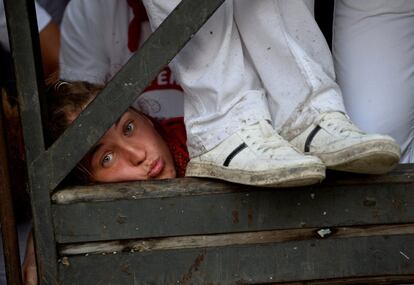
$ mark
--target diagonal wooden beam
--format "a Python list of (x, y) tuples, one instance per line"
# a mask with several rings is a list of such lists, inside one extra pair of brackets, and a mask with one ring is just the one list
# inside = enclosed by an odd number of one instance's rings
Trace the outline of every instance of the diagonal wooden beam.
[(174, 57), (225, 0), (183, 0), (151, 36), (137, 53), (129, 61), (100, 94), (54, 144), (31, 165), (31, 171), (36, 169), (48, 177), (48, 189), (52, 190), (69, 172), (106, 131), (127, 109), (153, 79)]

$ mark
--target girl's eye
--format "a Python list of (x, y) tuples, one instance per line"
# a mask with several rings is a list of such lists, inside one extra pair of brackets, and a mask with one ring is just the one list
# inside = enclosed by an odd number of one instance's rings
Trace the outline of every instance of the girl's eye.
[(128, 136), (132, 134), (135, 128), (135, 126), (133, 122), (134, 121), (131, 121), (127, 123), (124, 128), (124, 134)]
[(111, 163), (113, 159), (113, 153), (109, 153), (107, 154), (102, 158), (101, 165), (104, 167), (108, 167)]

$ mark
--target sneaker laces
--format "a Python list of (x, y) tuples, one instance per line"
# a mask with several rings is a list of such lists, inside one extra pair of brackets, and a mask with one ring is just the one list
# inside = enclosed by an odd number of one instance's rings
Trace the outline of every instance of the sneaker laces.
[(348, 137), (353, 134), (357, 133), (358, 134), (365, 134), (355, 126), (349, 118), (349, 117), (342, 113), (338, 112), (330, 112), (332, 113), (328, 113), (321, 118), (319, 125), (323, 125), (326, 129), (334, 133), (340, 134), (341, 136)]

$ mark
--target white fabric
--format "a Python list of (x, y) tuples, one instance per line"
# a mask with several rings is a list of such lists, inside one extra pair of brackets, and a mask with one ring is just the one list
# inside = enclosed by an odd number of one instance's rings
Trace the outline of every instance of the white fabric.
[(59, 25), (60, 25), (63, 15), (66, 6), (70, 0), (37, 0), (40, 5), (41, 6), (45, 8), (45, 9), (51, 17), (54, 22)]
[(47, 13), (45, 9), (40, 6), (36, 1), (35, 4), (36, 11), (38, 30), (39, 32), (43, 30), (47, 25), (50, 22), (51, 18), (49, 14)]
[(343, 91), (345, 104), (352, 120), (362, 129), (369, 132), (382, 133), (387, 134), (395, 138), (402, 148), (402, 155), (401, 162), (414, 162), (414, 0), (337, 0), (335, 10), (334, 35), (333, 48), (338, 81)]
[[(296, 135), (314, 120), (321, 112), (332, 111), (344, 111), (341, 95), (338, 87), (335, 83), (331, 55), (323, 37), (313, 18), (313, 11), (308, 10), (313, 1), (291, 0), (227, 0), (223, 5), (174, 60), (171, 66), (186, 94), (185, 101), (185, 117), (190, 155), (193, 157), (211, 149), (223, 140), (242, 127), (264, 119), (272, 118), (274, 127), (288, 140)], [(167, 15), (181, 1), (175, 0), (143, 0), (153, 28), (157, 27)]]
[[(9, 44), (9, 40), (8, 36), (6, 19), (4, 7), (4, 4), (2, 0), (0, 0), (0, 43), (8, 52), (10, 49)], [(36, 13), (37, 19), (37, 23), (39, 32), (43, 30), (49, 22), (50, 22), (51, 18), (45, 10), (36, 2), (35, 3)]]
[[(67, 6), (61, 26), (60, 74), (61, 78), (70, 81), (86, 81), (97, 84), (105, 84), (117, 73), (133, 54), (128, 48), (128, 26), (134, 15), (126, 0), (72, 0)], [(161, 118), (183, 116), (183, 93), (168, 68), (161, 72), (135, 104), (136, 107), (152, 116)], [(150, 33), (149, 24), (143, 25), (141, 44)]]

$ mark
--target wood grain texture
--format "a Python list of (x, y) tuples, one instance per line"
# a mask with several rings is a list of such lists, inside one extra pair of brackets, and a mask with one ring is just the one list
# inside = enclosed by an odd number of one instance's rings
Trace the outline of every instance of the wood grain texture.
[[(103, 184), (84, 186), (77, 186), (57, 191), (52, 195), (52, 201), (56, 204), (67, 204), (91, 201), (108, 201), (128, 199), (133, 199), (182, 196), (191, 196), (213, 194), (220, 194), (238, 192), (268, 190), (268, 188), (261, 188), (229, 183), (217, 180), (190, 178), (177, 179), (158, 181), (140, 181), (125, 183)], [(335, 172), (331, 171), (327, 173), (327, 178), (319, 185), (303, 187), (309, 191), (316, 188), (359, 185), (377, 185), (400, 184), (409, 184), (414, 183), (414, 165), (410, 164), (404, 164), (399, 166), (388, 175), (367, 175)], [(277, 191), (290, 191), (291, 188), (274, 190)]]
[[(213, 234), (286, 229), (335, 227), (367, 225), (401, 224), (414, 222), (414, 188), (410, 183), (330, 186), (331, 185), (302, 188), (280, 189), (263, 189), (233, 185), (218, 183), (208, 180), (191, 180), (184, 179), (176, 181), (165, 181), (158, 184), (161, 189), (155, 194), (146, 186), (139, 188), (134, 193), (141, 191), (141, 196), (130, 194), (132, 198), (107, 201), (92, 201), (59, 205), (52, 205), (56, 237), (59, 243), (64, 243), (162, 237), (205, 234)], [(127, 191), (134, 191), (131, 184)], [(186, 188), (187, 181), (191, 185)], [(187, 195), (191, 191), (196, 194)], [(150, 184), (155, 188), (156, 183)]]
[[(177, 237), (171, 237), (154, 239), (132, 240), (124, 240), (105, 242), (97, 242), (63, 245), (59, 247), (59, 255), (64, 256), (94, 254), (111, 254), (115, 252), (142, 252), (162, 250), (217, 247), (240, 245), (255, 245), (282, 242), (308, 240), (331, 239), (342, 239), (359, 237), (382, 236), (407, 235), (414, 235), (414, 224), (405, 224), (401, 225), (363, 226), (358, 227), (320, 228), (269, 231), (237, 233), (214, 235), (204, 235)], [(401, 255), (408, 259), (412, 259), (402, 252)], [(323, 236), (320, 232), (326, 232)]]
[[(242, 245), (144, 252), (122, 253), (67, 257), (64, 263), (59, 265), (61, 280), (66, 284), (213, 284), (217, 285), (238, 284), (273, 284), (279, 282), (302, 282), (316, 280), (349, 279), (354, 281), (360, 278), (365, 281), (383, 276), (378, 282), (383, 284), (384, 280), (399, 280), (398, 276), (404, 277), (406, 282), (414, 280), (414, 263), (411, 259), (414, 255), (414, 235), (395, 235), (393, 236), (375, 236), (340, 239), (328, 239), (293, 241), (255, 245)], [(410, 257), (408, 260), (401, 252)]]
[(33, 213), (34, 237), (37, 250), (36, 254), (39, 284), (54, 284), (57, 278), (56, 249), (51, 219), (50, 198), (47, 182), (50, 172), (38, 177), (36, 171), (41, 169), (32, 169), (33, 163), (38, 157), (45, 153), (45, 147), (43, 133), (41, 111), (45, 112), (46, 101), (44, 96), (39, 96), (39, 90), (42, 83), (41, 59), (34, 1), (16, 0), (7, 0), (5, 4), (11, 47), (18, 97), (20, 114), (25, 145), (25, 157), (27, 164), (29, 184), (28, 190), (31, 194), (31, 203), (33, 207)]

